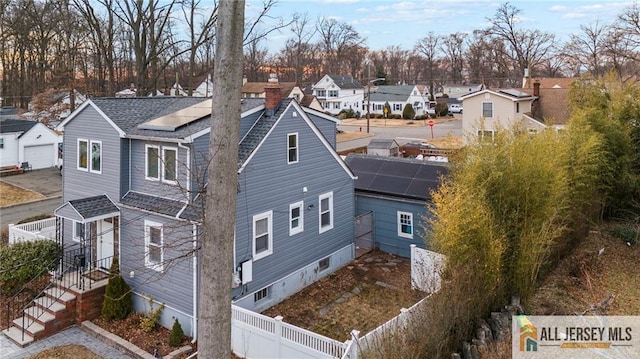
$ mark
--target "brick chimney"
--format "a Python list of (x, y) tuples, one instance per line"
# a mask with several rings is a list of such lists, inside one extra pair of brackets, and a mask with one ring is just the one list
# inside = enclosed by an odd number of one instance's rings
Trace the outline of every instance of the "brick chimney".
[(540, 93), (540, 83), (537, 79), (533, 84), (533, 95), (539, 97)]
[(264, 89), (265, 93), (265, 110), (267, 111), (267, 115), (271, 116), (275, 111), (282, 98), (281, 92), (282, 88), (278, 81), (277, 74), (271, 73), (268, 82)]

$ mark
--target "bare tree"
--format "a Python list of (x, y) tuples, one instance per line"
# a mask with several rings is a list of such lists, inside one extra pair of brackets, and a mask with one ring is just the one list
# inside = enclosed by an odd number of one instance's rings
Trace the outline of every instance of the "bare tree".
[(435, 71), (437, 67), (438, 47), (438, 43), (439, 37), (432, 32), (429, 32), (425, 38), (419, 39), (414, 48), (416, 52), (423, 56), (426, 62), (426, 79), (429, 86), (429, 90), (430, 94), (434, 94)]
[(325, 67), (325, 73), (331, 73), (338, 74), (342, 72), (345, 61), (345, 56), (353, 46), (359, 46), (364, 43), (364, 39), (355, 31), (352, 26), (338, 21), (334, 19), (319, 18), (316, 27), (320, 36), (320, 42), (326, 58)]
[(566, 55), (570, 57), (585, 71), (589, 71), (595, 76), (599, 76), (603, 74), (607, 67), (605, 60), (606, 48), (605, 44), (607, 37), (607, 27), (597, 22), (586, 26), (584, 25), (580, 26), (581, 33), (573, 34), (570, 36), (570, 40), (566, 45), (564, 51)]
[(260, 71), (266, 64), (266, 60), (268, 52), (266, 48), (260, 46), (260, 43), (263, 38), (257, 34), (252, 34), (249, 40), (245, 46), (244, 61), (245, 74), (248, 81), (257, 82), (261, 80), (267, 80), (259, 78), (265, 73)]
[[(201, 0), (185, 0), (182, 9), (184, 18), (189, 30), (189, 51), (188, 70), (186, 86), (187, 93), (190, 97), (193, 93), (193, 86), (195, 78), (211, 71), (207, 63), (201, 70), (197, 71), (197, 65), (196, 60), (199, 48), (207, 43), (211, 43), (215, 36), (215, 24), (217, 16), (217, 5), (205, 13), (205, 10), (201, 8)], [(197, 27), (196, 21), (200, 19), (199, 27)]]
[(454, 33), (444, 38), (441, 45), (441, 50), (444, 55), (444, 64), (448, 70), (450, 79), (455, 83), (461, 83), (463, 79), (464, 60), (463, 55), (465, 51), (464, 47), (466, 43), (466, 39), (467, 35), (463, 33)]
[(520, 15), (521, 10), (507, 2), (501, 5), (496, 11), (495, 15), (491, 18), (487, 18), (491, 25), (486, 31), (489, 35), (495, 36), (507, 44), (509, 51), (502, 55), (510, 57), (516, 66), (513, 68), (514, 72), (512, 80), (517, 81), (524, 73), (526, 69), (530, 70), (542, 62), (554, 43), (555, 35), (537, 30), (519, 29)]
[(209, 153), (211, 164), (208, 180), (206, 207), (200, 256), (201, 269), (199, 287), (198, 356), (204, 358), (229, 358), (231, 354), (231, 285), (233, 265), (234, 216), (229, 214), (229, 208), (236, 208), (239, 129), (241, 110), (240, 106), (242, 78), (244, 8), (245, 4), (244, 0), (221, 0), (219, 4), (216, 31), (219, 41), (216, 42), (216, 55), (214, 61), (214, 76), (211, 131)]

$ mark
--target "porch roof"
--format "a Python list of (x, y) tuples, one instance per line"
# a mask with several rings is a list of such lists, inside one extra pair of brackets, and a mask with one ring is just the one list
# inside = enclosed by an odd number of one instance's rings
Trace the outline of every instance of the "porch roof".
[(140, 193), (134, 191), (130, 191), (121, 199), (121, 204), (127, 207), (132, 207), (160, 214), (182, 220), (199, 221), (202, 207), (202, 197), (199, 196), (193, 203), (188, 204), (184, 202)]
[(119, 209), (112, 200), (111, 201), (107, 195), (100, 195), (98, 196), (90, 197), (79, 199), (69, 201), (56, 209), (54, 215), (83, 223), (94, 221), (100, 219), (107, 218), (119, 215)]

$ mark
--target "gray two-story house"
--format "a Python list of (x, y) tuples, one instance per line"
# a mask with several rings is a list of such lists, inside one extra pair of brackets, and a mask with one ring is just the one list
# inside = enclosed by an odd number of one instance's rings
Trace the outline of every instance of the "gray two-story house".
[[(165, 305), (160, 324), (169, 327), (177, 317), (188, 335), (196, 336), (198, 312), (199, 248), (206, 181), (208, 172), (211, 100), (185, 97), (152, 97), (148, 98), (102, 98), (89, 100), (63, 122), (65, 163), (63, 177), (63, 204), (55, 213), (63, 224), (58, 232), (67, 248), (80, 247), (96, 267), (108, 268), (114, 256), (119, 256), (120, 272), (133, 289), (135, 310), (147, 311), (149, 298)], [(280, 99), (280, 87), (274, 81), (266, 90), (266, 99), (243, 99), (239, 142), (237, 208), (228, 210), (235, 218), (234, 271), (232, 300), (237, 305), (257, 311), (265, 309), (351, 261), (354, 255), (354, 175), (335, 151), (337, 118), (301, 106), (293, 99)]]

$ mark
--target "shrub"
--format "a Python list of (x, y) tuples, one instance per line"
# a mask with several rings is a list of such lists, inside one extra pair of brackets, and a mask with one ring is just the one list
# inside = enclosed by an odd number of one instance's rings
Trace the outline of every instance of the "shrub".
[(402, 118), (405, 119), (409, 120), (414, 118), (415, 114), (415, 110), (414, 110), (412, 105), (407, 103), (404, 107), (404, 108), (402, 112)]
[(165, 304), (162, 304), (155, 309), (153, 308), (154, 304), (153, 298), (149, 298), (149, 304), (150, 308), (148, 312), (143, 315), (140, 319), (140, 325), (142, 330), (146, 332), (151, 332), (156, 326), (159, 320), (161, 312), (164, 308)]
[(341, 110), (338, 115), (338, 117), (342, 119), (347, 118), (354, 118), (359, 116), (352, 110), (354, 109), (349, 109), (347, 110)]
[(173, 347), (176, 347), (180, 345), (184, 337), (184, 332), (177, 318), (176, 318), (172, 327), (169, 338), (168, 344)]
[(131, 289), (129, 286), (119, 273), (119, 265), (117, 257), (114, 257), (110, 270), (110, 277), (105, 292), (102, 309), (102, 314), (105, 320), (111, 321), (115, 319), (120, 320), (124, 319), (132, 310), (132, 294)]
[(27, 242), (20, 242), (13, 245), (0, 248), (0, 289), (7, 295), (12, 295), (24, 285), (32, 279), (56, 268), (61, 254), (61, 249), (55, 241), (45, 240)]
[(447, 116), (448, 114), (448, 105), (445, 103), (437, 103), (435, 109), (436, 114), (439, 116)]
[(640, 236), (640, 232), (636, 232), (632, 227), (619, 225), (607, 231), (608, 234), (616, 238), (621, 240), (627, 244), (632, 245), (637, 244), (638, 240)]

